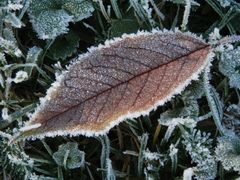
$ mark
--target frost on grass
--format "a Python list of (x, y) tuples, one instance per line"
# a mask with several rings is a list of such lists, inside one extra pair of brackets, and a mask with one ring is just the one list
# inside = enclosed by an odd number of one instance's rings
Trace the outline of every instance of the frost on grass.
[(4, 169), (10, 171), (14, 177), (18, 177), (20, 179), (27, 179), (30, 177), (33, 166), (33, 161), (23, 150), (23, 149), (22, 145), (14, 143), (9, 143), (13, 137), (11, 134), (5, 133), (1, 131), (0, 132), (0, 151), (1, 149), (0, 158), (0, 168), (3, 168), (4, 166)]
[(185, 128), (193, 129), (196, 125), (197, 122), (194, 120), (190, 118), (175, 118), (169, 119), (171, 118), (165, 118), (161, 117), (159, 120), (159, 124), (166, 126), (168, 126), (167, 130), (164, 137), (164, 140), (168, 141), (174, 131), (176, 127), (181, 125), (187, 127)]
[(227, 7), (231, 5), (231, 0), (218, 0), (221, 6), (223, 7)]
[(220, 72), (229, 78), (229, 82), (230, 86), (234, 88), (239, 88), (240, 90), (240, 47), (238, 47), (235, 49), (225, 50), (221, 55), (220, 61), (219, 64), (219, 68)]
[(215, 151), (215, 155), (217, 160), (220, 161), (223, 166), (227, 171), (232, 170), (237, 171), (240, 175), (240, 141), (239, 137), (233, 136), (226, 136), (218, 139), (218, 143), (216, 148)]
[(1, 37), (0, 38), (0, 50), (5, 53), (13, 56), (20, 57), (21, 57), (22, 53), (20, 49), (18, 47), (16, 43), (17, 42), (15, 42), (11, 40), (5, 39)]
[(212, 44), (217, 44), (221, 38), (221, 36), (219, 32), (219, 29), (218, 28), (214, 28), (214, 30), (211, 34), (210, 32), (209, 38), (209, 42)]
[[(186, 0), (166, 0), (172, 2), (176, 4), (186, 4)], [(199, 6), (200, 4), (195, 1), (196, 0), (191, 0), (191, 5), (195, 5)]]
[(145, 177), (145, 179), (159, 179), (159, 172), (160, 168), (162, 168), (165, 164), (166, 159), (167, 161), (167, 157), (163, 154), (161, 154), (157, 152), (152, 152), (147, 149), (145, 151), (144, 149), (143, 156), (144, 166), (143, 170)]
[(182, 142), (185, 146), (187, 151), (191, 157), (193, 163), (197, 164), (196, 165), (196, 166), (192, 168), (195, 175), (197, 179), (213, 179), (216, 177), (217, 171), (217, 164), (214, 157), (211, 152), (210, 150), (212, 147), (212, 139), (209, 138), (211, 134), (206, 134), (205, 132), (201, 133), (202, 132), (195, 130), (197, 129), (194, 129), (189, 132), (185, 131), (183, 135), (184, 139)]

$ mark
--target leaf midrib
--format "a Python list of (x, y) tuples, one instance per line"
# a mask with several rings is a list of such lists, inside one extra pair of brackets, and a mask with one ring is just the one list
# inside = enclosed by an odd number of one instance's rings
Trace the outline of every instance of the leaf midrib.
[(157, 69), (165, 65), (167, 65), (184, 57), (186, 57), (196, 52), (209, 47), (212, 45), (207, 44), (206, 45), (193, 51), (191, 51), (191, 52), (181, 56), (173, 59), (166, 63), (164, 63), (158, 66), (143, 72), (125, 81), (119, 83), (107, 89), (106, 89), (99, 93), (88, 98), (83, 101), (76, 104), (77, 105), (72, 106), (69, 108), (55, 115), (50, 118), (45, 120), (46, 121), (51, 120), (60, 115), (63, 114), (68, 111), (71, 110), (71, 109), (76, 107), (87, 101), (92, 99), (104, 93), (121, 85), (129, 82), (133, 79)]

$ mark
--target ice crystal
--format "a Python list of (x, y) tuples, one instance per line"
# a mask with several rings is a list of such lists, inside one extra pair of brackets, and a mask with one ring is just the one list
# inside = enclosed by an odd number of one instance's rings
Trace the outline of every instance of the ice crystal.
[(8, 109), (6, 107), (2, 109), (2, 119), (5, 120), (10, 120), (11, 118), (11, 116), (9, 116), (8, 111)]
[(201, 133), (201, 132), (194, 129), (190, 133), (186, 131), (185, 131), (184, 135), (184, 139), (182, 142), (186, 147), (186, 151), (190, 154), (192, 161), (192, 162), (197, 164), (193, 169), (194, 175), (195, 175), (197, 179), (213, 179), (216, 177), (217, 169), (217, 164), (214, 157), (211, 152), (210, 149), (211, 149), (212, 139), (209, 138), (211, 134), (206, 134), (205, 132)]
[(9, 79), (9, 81), (17, 83), (20, 83), (28, 79), (28, 75), (27, 72), (21, 70), (17, 72), (15, 78), (11, 79)]
[(148, 150), (144, 151), (143, 156), (144, 154), (144, 159), (147, 160), (151, 161), (154, 160), (159, 160), (162, 156), (162, 155), (156, 152), (151, 152), (147, 149)]
[(167, 159), (165, 155), (157, 152), (150, 152), (148, 149), (143, 152), (143, 159), (145, 163), (144, 170), (145, 179), (159, 179), (159, 177), (158, 173), (161, 167), (163, 167), (165, 162)]
[(7, 7), (10, 9), (16, 11), (14, 10), (19, 10), (23, 8), (23, 5), (21, 4), (17, 4), (10, 2), (9, 3)]
[(194, 175), (193, 169), (192, 168), (188, 168), (184, 170), (183, 176), (183, 180), (192, 180), (192, 176)]
[(221, 35), (220, 35), (218, 27), (217, 29), (216, 27), (212, 33), (210, 33), (209, 37), (209, 41), (211, 44), (215, 44), (221, 39)]
[(238, 48), (231, 50), (227, 50), (222, 53), (219, 64), (219, 69), (221, 73), (222, 73), (229, 78), (229, 82), (230, 86), (234, 88), (239, 88), (240, 90), (240, 47), (236, 47)]
[(240, 175), (240, 140), (238, 137), (232, 136), (226, 136), (218, 139), (218, 143), (216, 149), (215, 148), (216, 159), (221, 162), (224, 168), (225, 169), (229, 171), (229, 170), (233, 170), (238, 172)]
[(177, 155), (178, 151), (178, 149), (174, 146), (176, 145), (171, 144), (170, 147), (170, 151), (169, 155), (171, 158), (172, 160), (175, 155)]
[(227, 7), (231, 5), (231, 0), (218, 0), (222, 7)]

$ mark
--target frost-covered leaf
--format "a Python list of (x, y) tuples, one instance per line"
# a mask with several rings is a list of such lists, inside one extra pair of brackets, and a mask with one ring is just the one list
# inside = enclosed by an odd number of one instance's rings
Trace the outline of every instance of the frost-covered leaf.
[(229, 82), (230, 86), (234, 88), (239, 88), (240, 90), (240, 47), (236, 47), (238, 48), (231, 50), (222, 52), (221, 58), (219, 64), (219, 69), (221, 73), (222, 73), (229, 78)]
[(79, 40), (80, 40), (79, 36), (74, 33), (75, 32), (70, 31), (67, 35), (61, 36), (57, 38), (51, 46), (49, 50), (49, 55), (53, 57), (56, 60), (62, 59), (63, 60), (72, 55), (77, 51), (77, 47), (79, 46)]
[(231, 136), (226, 136), (218, 139), (218, 143), (215, 151), (215, 155), (218, 161), (220, 161), (224, 168), (225, 169), (229, 171), (230, 170), (238, 171), (239, 174), (240, 172), (240, 141), (239, 137)]
[(198, 38), (188, 33), (174, 32), (170, 31), (162, 32), (157, 30), (152, 32), (140, 32), (137, 34), (125, 35), (98, 47), (90, 49), (89, 53), (79, 56), (77, 60), (60, 76), (48, 92), (46, 98), (41, 100), (41, 104), (32, 117), (28, 125), (41, 124), (40, 127), (22, 133), (23, 136), (34, 136), (39, 137), (70, 134), (74, 135), (83, 134), (89, 136), (104, 134), (112, 127), (125, 119), (147, 114), (159, 105), (162, 105), (176, 94), (180, 93), (193, 79), (197, 79), (199, 74), (208, 63), (209, 59), (212, 55), (210, 45)]
[(53, 39), (62, 34), (65, 34), (68, 30), (69, 21), (70, 22), (76, 22), (88, 17), (91, 16), (92, 13), (94, 9), (90, 0), (69, 0), (65, 1), (61, 0), (62, 1), (52, 0), (33, 0), (30, 6), (29, 11), (29, 12), (34, 30), (37, 32), (40, 39)]
[(68, 25), (71, 20), (72, 22), (72, 16), (70, 16), (63, 10), (47, 10), (49, 11), (45, 11), (41, 12), (37, 18), (32, 19), (32, 24), (35, 31), (37, 32), (40, 39), (53, 39), (62, 34), (67, 33), (68, 29)]
[(58, 151), (53, 154), (53, 158), (58, 165), (60, 166), (64, 166), (65, 168), (72, 169), (78, 168), (83, 166), (85, 162), (85, 154), (84, 152), (79, 150), (78, 148), (78, 144), (77, 143), (69, 142), (68, 143), (60, 145), (58, 149)]
[(31, 15), (32, 16), (36, 17), (42, 12), (55, 9), (55, 10), (61, 7), (55, 0), (32, 0), (31, 5), (30, 3), (29, 11)]
[(189, 99), (195, 98), (193, 99), (198, 99), (202, 97), (204, 94), (204, 86), (202, 81), (200, 79), (199, 81), (195, 81), (189, 85), (183, 93), (183, 97), (184, 95), (186, 100), (187, 97), (192, 97)]
[(61, 1), (63, 2), (62, 8), (68, 12), (69, 12), (69, 14), (74, 16), (74, 21), (76, 22), (89, 17), (93, 14), (92, 13), (94, 10), (91, 0), (65, 0)]

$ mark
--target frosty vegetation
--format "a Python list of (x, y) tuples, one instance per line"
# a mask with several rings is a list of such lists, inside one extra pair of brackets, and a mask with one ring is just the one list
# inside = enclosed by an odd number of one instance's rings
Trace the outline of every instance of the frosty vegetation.
[[(240, 50), (237, 36), (240, 32), (239, 22), (240, 12), (240, 3), (236, 0), (208, 0), (204, 1), (184, 0), (128, 0), (124, 1), (116, 0), (105, 1), (101, 0), (1, 0), (0, 5), (0, 121), (0, 179), (40, 180), (69, 179), (109, 179), (129, 178), (162, 179), (170, 178), (181, 179), (239, 179), (240, 167)], [(125, 33), (135, 33), (139, 30), (151, 31), (153, 28), (185, 31), (189, 31), (203, 37), (212, 47), (215, 54), (212, 64), (200, 75), (199, 80), (193, 82), (180, 94), (167, 103), (153, 111), (149, 115), (127, 120), (111, 130), (108, 134), (99, 137), (89, 138), (83, 136), (46, 138), (42, 140), (14, 142), (15, 135), (19, 133), (33, 111), (50, 86), (66, 67), (91, 46), (96, 46), (108, 39), (120, 36)]]

